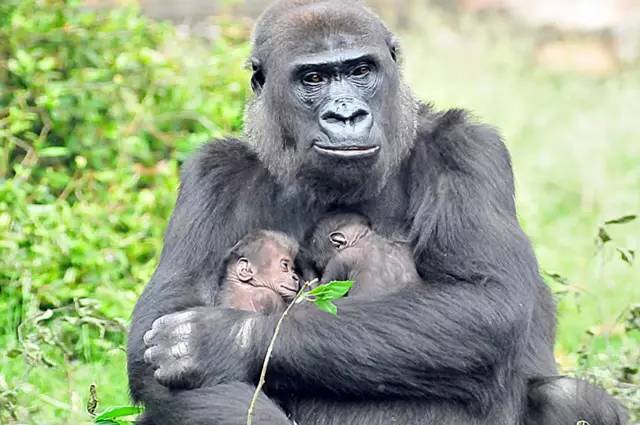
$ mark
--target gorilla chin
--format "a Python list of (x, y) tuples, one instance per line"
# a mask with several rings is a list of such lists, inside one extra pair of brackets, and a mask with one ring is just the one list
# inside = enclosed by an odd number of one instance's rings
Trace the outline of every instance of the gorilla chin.
[(334, 135), (321, 134), (313, 138), (311, 142), (307, 144), (310, 148), (299, 173), (296, 177), (298, 182), (302, 184), (305, 190), (313, 193), (329, 203), (359, 200), (364, 200), (380, 193), (388, 179), (388, 165), (385, 160), (385, 153), (389, 150), (388, 141), (384, 134), (378, 126), (374, 125), (368, 134), (355, 138), (342, 137)]

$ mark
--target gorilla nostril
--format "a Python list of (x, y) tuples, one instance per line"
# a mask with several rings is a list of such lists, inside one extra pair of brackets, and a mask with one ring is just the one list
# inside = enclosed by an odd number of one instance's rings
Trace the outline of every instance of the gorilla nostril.
[(347, 118), (337, 113), (332, 111), (329, 111), (324, 113), (321, 117), (322, 120), (330, 124), (345, 123), (347, 120)]
[(351, 117), (350, 120), (353, 126), (359, 123), (365, 119), (369, 116), (368, 112), (362, 109), (360, 109), (354, 113)]

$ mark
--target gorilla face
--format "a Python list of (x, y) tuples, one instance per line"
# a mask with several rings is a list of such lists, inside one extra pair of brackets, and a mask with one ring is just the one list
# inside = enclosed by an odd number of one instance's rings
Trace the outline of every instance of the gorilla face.
[(384, 141), (375, 117), (382, 112), (378, 94), (385, 81), (380, 58), (373, 53), (367, 54), (357, 48), (345, 51), (330, 51), (315, 57), (303, 57), (298, 60), (291, 73), (292, 91), (296, 107), (306, 109), (311, 118), (308, 129), (308, 136), (300, 142), (305, 146), (310, 146), (315, 155), (332, 160), (345, 160), (356, 161), (366, 159), (374, 161), (378, 158)]
[(332, 1), (302, 2), (261, 18), (254, 39), (252, 86), (256, 95), (246, 111), (247, 137), (254, 143), (261, 158), (272, 174), (289, 184), (296, 184), (330, 202), (341, 201), (355, 202), (378, 193), (409, 151), (414, 138), (417, 103), (401, 82), (397, 59), (397, 47), (392, 36), (376, 17), (358, 5)]

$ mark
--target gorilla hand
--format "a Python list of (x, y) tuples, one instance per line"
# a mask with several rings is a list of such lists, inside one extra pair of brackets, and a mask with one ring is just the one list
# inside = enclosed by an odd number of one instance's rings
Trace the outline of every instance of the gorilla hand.
[[(254, 314), (235, 310), (204, 308), (196, 308), (163, 316), (154, 321), (152, 328), (144, 336), (144, 341), (147, 348), (144, 355), (145, 362), (155, 370), (154, 375), (159, 383), (170, 388), (186, 389), (232, 381), (242, 381), (247, 382), (257, 369), (258, 353), (264, 353), (266, 348), (258, 350), (256, 343), (262, 340), (253, 336), (263, 334), (256, 332), (255, 327), (257, 322)], [(266, 318), (262, 315), (261, 320), (267, 322)]]

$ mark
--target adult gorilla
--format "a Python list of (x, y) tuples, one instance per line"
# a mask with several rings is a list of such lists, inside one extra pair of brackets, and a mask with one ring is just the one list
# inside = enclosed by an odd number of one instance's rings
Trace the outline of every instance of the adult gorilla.
[[(414, 250), (416, 265), (425, 285), (379, 299), (342, 299), (338, 317), (331, 317), (312, 306), (298, 305), (284, 325), (272, 358), (266, 386), (254, 423), (261, 424), (290, 423), (273, 400), (279, 400), (300, 425), (325, 424), (519, 424), (523, 422), (553, 424), (586, 419), (593, 425), (612, 425), (624, 421), (616, 403), (598, 389), (567, 378), (530, 380), (556, 374), (552, 349), (554, 337), (554, 307), (548, 290), (540, 279), (534, 254), (516, 219), (510, 158), (499, 136), (491, 128), (469, 121), (463, 111), (438, 112), (415, 100), (401, 79), (395, 38), (374, 15), (355, 2), (293, 0), (276, 3), (260, 19), (254, 37), (252, 86), (256, 95), (246, 110), (246, 141), (221, 140), (205, 146), (183, 169), (181, 191), (167, 234), (160, 264), (135, 309), (129, 344), (129, 374), (132, 396), (147, 406), (145, 422), (157, 424), (241, 424), (277, 317), (208, 307), (218, 287), (215, 278), (226, 250), (251, 230), (264, 227), (285, 232), (299, 240), (320, 217), (329, 211), (348, 210), (367, 215), (377, 233), (386, 236), (403, 231)], [(525, 412), (528, 387), (530, 411)]]

